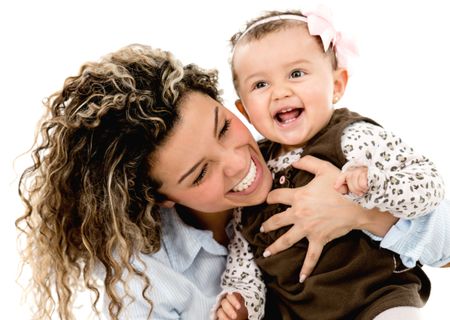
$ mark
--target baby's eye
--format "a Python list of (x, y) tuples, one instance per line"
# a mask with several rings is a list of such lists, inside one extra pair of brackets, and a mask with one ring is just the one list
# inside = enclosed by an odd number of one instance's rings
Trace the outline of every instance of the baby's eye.
[(304, 76), (305, 73), (302, 71), (298, 70), (294, 70), (293, 72), (292, 70), (290, 77), (293, 78), (298, 78)]
[(254, 89), (260, 89), (266, 87), (268, 85), (267, 82), (263, 81), (258, 81), (260, 82), (256, 82), (254, 86)]

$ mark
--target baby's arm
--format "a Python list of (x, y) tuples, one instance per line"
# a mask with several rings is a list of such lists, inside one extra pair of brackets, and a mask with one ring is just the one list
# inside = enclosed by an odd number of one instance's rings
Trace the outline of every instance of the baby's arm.
[(365, 122), (358, 122), (347, 127), (344, 131), (341, 142), (342, 150), (348, 161), (342, 169), (345, 173), (349, 168), (364, 167), (368, 168), (368, 192), (360, 197), (353, 195), (353, 199), (366, 208), (376, 207), (383, 211), (388, 211), (397, 217), (411, 219), (427, 214), (436, 208), (444, 196), (444, 186), (441, 178), (432, 162), (423, 156), (417, 154), (409, 147), (403, 143), (401, 139), (379, 127)]
[(255, 263), (248, 243), (239, 231), (240, 221), (240, 210), (235, 217), (233, 222), (234, 236), (231, 240), (228, 247), (229, 251), (227, 259), (226, 269), (222, 276), (221, 284), (223, 289), (221, 294), (219, 294), (216, 304), (211, 312), (217, 316), (219, 312), (224, 312), (223, 303), (230, 307), (235, 306), (229, 293), (238, 293), (244, 299), (244, 304), (241, 303), (240, 309), (234, 308), (234, 312), (238, 312), (242, 309), (247, 309), (248, 315), (248, 319), (262, 319), (264, 314), (265, 300), (265, 293), (266, 289), (263, 281), (261, 272)]
[(414, 267), (418, 261), (423, 265), (438, 267), (449, 266), (450, 260), (450, 201), (444, 200), (434, 211), (429, 214), (410, 220), (400, 219), (388, 232), (383, 239), (376, 236), (369, 234), (374, 240), (381, 241), (380, 246), (390, 250), (399, 254), (404, 265), (408, 267)]

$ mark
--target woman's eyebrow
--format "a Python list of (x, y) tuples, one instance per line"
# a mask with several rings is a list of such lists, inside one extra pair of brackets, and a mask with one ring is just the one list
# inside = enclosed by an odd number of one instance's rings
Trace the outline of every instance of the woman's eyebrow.
[(195, 163), (193, 167), (192, 167), (184, 174), (182, 176), (179, 180), (178, 183), (179, 184), (188, 176), (193, 173), (196, 169), (203, 161), (203, 159), (200, 160), (196, 163)]
[[(200, 160), (191, 167), (186, 173), (182, 175), (178, 182), (179, 185), (184, 179), (195, 171), (198, 166), (202, 163), (204, 159), (203, 158)], [(217, 105), (214, 110), (214, 128), (213, 135), (214, 137), (217, 136), (218, 124), (218, 116), (219, 108)]]
[(213, 135), (216, 136), (217, 136), (218, 120), (218, 111), (219, 109), (217, 105), (216, 108), (214, 110), (214, 130)]

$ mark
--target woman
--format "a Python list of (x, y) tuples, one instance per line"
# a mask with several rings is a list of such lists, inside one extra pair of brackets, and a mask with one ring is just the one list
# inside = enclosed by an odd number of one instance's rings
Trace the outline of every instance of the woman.
[[(256, 143), (247, 128), (229, 111), (220, 104), (216, 73), (204, 71), (194, 65), (182, 66), (169, 53), (134, 44), (94, 62), (84, 64), (78, 75), (67, 79), (62, 89), (47, 100), (48, 113), (40, 126), (40, 139), (33, 152), (34, 165), (26, 170), (21, 177), (19, 192), (28, 210), (15, 224), (26, 234), (27, 244), (22, 252), (24, 261), (32, 267), (32, 287), (37, 303), (36, 319), (49, 319), (55, 308), (61, 319), (73, 319), (73, 298), (80, 286), (85, 286), (94, 293), (93, 307), (97, 308), (100, 292), (104, 287), (107, 304), (103, 307), (110, 318), (178, 318), (197, 319), (206, 318), (220, 290), (219, 279), (225, 266), (227, 237), (226, 229), (233, 208), (263, 203), (271, 186), (271, 177)], [(319, 175), (303, 192), (334, 208), (329, 214), (339, 214), (346, 217), (339, 228), (330, 226), (337, 237), (353, 229), (363, 228), (382, 236), (394, 222), (388, 214), (372, 215), (332, 190), (337, 170), (307, 158), (303, 165)], [(247, 181), (250, 159), (257, 165), (254, 179)], [(244, 191), (239, 191), (241, 184), (251, 185)], [(309, 211), (307, 202), (301, 209)]]

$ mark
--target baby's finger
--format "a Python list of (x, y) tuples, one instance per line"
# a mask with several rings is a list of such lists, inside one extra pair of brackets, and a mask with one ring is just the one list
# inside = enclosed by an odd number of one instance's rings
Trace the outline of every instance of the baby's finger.
[(226, 297), (226, 298), (235, 309), (235, 310), (239, 310), (241, 308), (241, 304), (239, 300), (235, 294), (228, 294)]
[(219, 308), (217, 311), (216, 316), (218, 320), (232, 320), (232, 319), (228, 317), (222, 308)]
[(361, 173), (358, 178), (358, 183), (362, 191), (365, 193), (368, 191), (368, 182), (367, 175), (365, 173)]
[(299, 282), (303, 282), (306, 278), (310, 276), (314, 269), (319, 259), (323, 249), (324, 245), (318, 242), (312, 241), (310, 241), (309, 244), (308, 249), (302, 268), (300, 272)]
[(234, 319), (237, 317), (237, 313), (233, 306), (228, 300), (229, 299), (222, 299), (221, 303), (221, 307), (228, 318), (229, 317), (230, 319)]
[(353, 193), (359, 196), (363, 196), (366, 193), (367, 189), (367, 184), (365, 180), (364, 182), (364, 177), (362, 180), (361, 177), (364, 176), (360, 173), (356, 174), (358, 175), (354, 175), (354, 176), (352, 179)]

